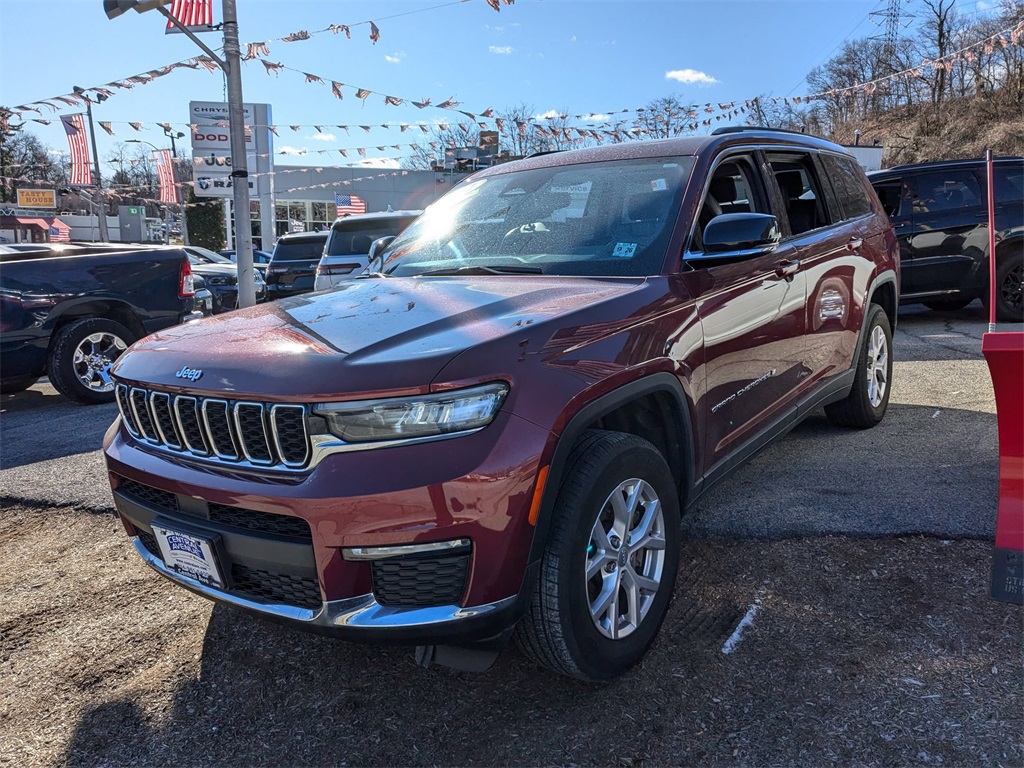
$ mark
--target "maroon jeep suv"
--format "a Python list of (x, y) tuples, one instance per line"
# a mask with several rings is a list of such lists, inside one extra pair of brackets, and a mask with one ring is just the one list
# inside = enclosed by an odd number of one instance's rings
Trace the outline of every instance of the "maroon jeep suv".
[(868, 428), (883, 419), (891, 389), (892, 335), (899, 292), (896, 240), (878, 200), (854, 159), (835, 144), (788, 132), (733, 128), (709, 136), (600, 147), (538, 156), (475, 173), (436, 203), (371, 262), (371, 272), (323, 293), (300, 296), (159, 332), (132, 346), (114, 367), (120, 417), (106, 434), (105, 452), (116, 508), (141, 558), (168, 579), (207, 598), (350, 639), (416, 645), (418, 662), (484, 669), (513, 636), (526, 655), (555, 671), (590, 681), (622, 674), (646, 654), (666, 613), (677, 571), (681, 517), (709, 487), (818, 408), (842, 427)]

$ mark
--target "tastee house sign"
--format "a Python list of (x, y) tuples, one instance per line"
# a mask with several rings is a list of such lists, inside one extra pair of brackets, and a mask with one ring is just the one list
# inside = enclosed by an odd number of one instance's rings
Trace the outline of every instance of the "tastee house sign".
[(43, 208), (54, 209), (57, 207), (56, 202), (56, 192), (52, 189), (17, 189), (17, 201), (18, 207), (25, 208)]

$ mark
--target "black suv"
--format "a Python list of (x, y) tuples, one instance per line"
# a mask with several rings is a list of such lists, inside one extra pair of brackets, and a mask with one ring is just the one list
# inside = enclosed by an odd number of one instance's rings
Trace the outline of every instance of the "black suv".
[[(905, 165), (869, 174), (869, 178), (894, 226), (900, 244), (902, 273), (901, 303), (920, 303), (935, 310), (957, 310), (979, 297), (988, 302), (988, 246), (986, 169), (984, 159)], [(1022, 283), (1024, 279), (1024, 157), (998, 158), (994, 164), (997, 275), (996, 310), (998, 319), (1010, 322), (1023, 322)]]
[(268, 265), (266, 278), (268, 299), (275, 299), (310, 292), (314, 289), (314, 281), (316, 269), (324, 250), (329, 231), (286, 234), (276, 242), (271, 260)]

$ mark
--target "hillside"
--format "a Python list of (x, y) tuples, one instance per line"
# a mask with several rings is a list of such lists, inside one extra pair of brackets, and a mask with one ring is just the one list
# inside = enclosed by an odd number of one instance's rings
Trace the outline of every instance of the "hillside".
[(885, 149), (882, 167), (927, 161), (981, 157), (989, 146), (1000, 156), (1024, 156), (1024, 111), (1019, 104), (1007, 104), (1005, 99), (993, 98), (996, 94), (983, 94), (948, 100), (937, 110), (930, 104), (903, 107), (837, 126), (830, 139), (842, 144), (854, 144), (856, 129), (861, 131), (860, 143), (870, 145), (878, 141)]

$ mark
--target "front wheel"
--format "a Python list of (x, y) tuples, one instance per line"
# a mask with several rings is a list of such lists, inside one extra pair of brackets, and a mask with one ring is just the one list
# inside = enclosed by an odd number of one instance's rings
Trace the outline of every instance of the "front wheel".
[(891, 390), (892, 372), (892, 333), (887, 315), (880, 306), (871, 304), (867, 313), (865, 326), (866, 338), (858, 360), (854, 385), (844, 400), (825, 406), (826, 417), (835, 425), (861, 429), (872, 428), (880, 422), (886, 412)]
[(571, 452), (556, 503), (555, 516), (542, 559), (539, 578), (529, 610), (516, 627), (516, 643), (528, 657), (554, 671), (586, 681), (608, 680), (624, 673), (646, 654), (666, 616), (678, 565), (680, 511), (676, 486), (664, 458), (651, 443), (632, 434), (594, 430), (584, 433)]
[(61, 329), (54, 343), (49, 363), (49, 378), (54, 387), (62, 394), (80, 404), (92, 404), (112, 402), (114, 398), (114, 383), (110, 376), (110, 369), (116, 360), (134, 340), (134, 335), (124, 325), (105, 318), (87, 318), (73, 322)]

